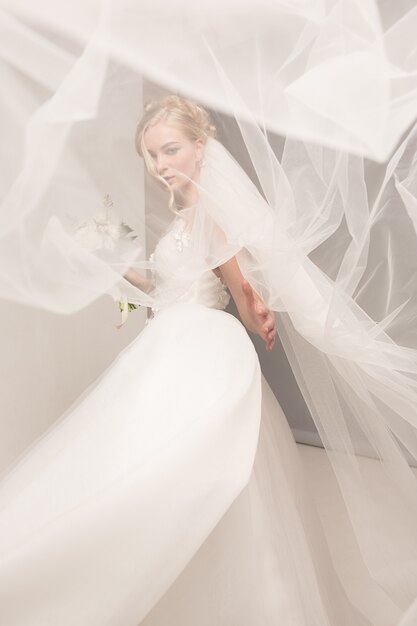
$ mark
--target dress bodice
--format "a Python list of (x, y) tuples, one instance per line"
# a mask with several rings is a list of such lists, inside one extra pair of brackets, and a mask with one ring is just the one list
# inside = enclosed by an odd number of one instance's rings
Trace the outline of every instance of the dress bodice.
[(193, 265), (193, 248), (190, 234), (187, 230), (187, 225), (184, 219), (178, 216), (174, 220), (167, 234), (160, 239), (150, 259), (154, 265), (153, 272), (158, 305), (154, 310), (157, 310), (174, 302), (191, 302), (201, 304), (210, 308), (225, 309), (229, 302), (230, 296), (226, 286), (218, 276), (210, 269), (193, 274), (190, 270)]

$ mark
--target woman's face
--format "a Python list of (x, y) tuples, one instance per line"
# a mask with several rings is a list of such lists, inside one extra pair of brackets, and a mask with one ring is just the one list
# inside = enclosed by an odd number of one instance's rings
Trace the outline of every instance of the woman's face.
[(190, 140), (179, 127), (166, 121), (161, 121), (146, 130), (144, 134), (144, 141), (149, 154), (154, 161), (158, 174), (163, 177), (173, 192), (183, 195), (192, 184), (188, 179), (197, 180), (200, 169), (199, 164), (204, 152), (204, 144), (202, 140)]

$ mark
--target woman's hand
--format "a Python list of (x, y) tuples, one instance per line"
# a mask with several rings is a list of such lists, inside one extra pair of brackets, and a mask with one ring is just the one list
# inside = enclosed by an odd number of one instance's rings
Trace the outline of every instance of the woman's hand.
[(248, 281), (244, 279), (241, 284), (242, 290), (245, 296), (245, 303), (246, 301), (245, 311), (240, 312), (241, 316), (246, 318), (242, 320), (248, 329), (256, 333), (262, 337), (266, 343), (266, 350), (271, 351), (275, 342), (276, 332), (275, 316), (265, 304), (261, 298), (254, 290)]
[(265, 341), (267, 351), (271, 351), (275, 341), (276, 331), (275, 316), (241, 273), (236, 257), (232, 257), (218, 268), (214, 270), (216, 274), (221, 276), (228, 287), (237, 307), (242, 322), (247, 329), (261, 336)]

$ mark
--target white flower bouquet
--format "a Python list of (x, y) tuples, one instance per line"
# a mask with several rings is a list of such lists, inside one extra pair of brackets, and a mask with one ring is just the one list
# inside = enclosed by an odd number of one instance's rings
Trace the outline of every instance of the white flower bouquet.
[[(117, 248), (121, 249), (120, 258), (123, 258), (123, 244), (136, 239), (137, 233), (129, 226), (118, 218), (112, 209), (114, 205), (111, 195), (107, 194), (103, 200), (103, 210), (90, 219), (85, 221), (78, 225), (74, 234), (75, 238), (80, 244), (91, 252), (101, 252), (108, 253), (113, 251)], [(137, 308), (135, 304), (128, 302), (125, 295), (118, 302), (120, 311), (122, 315), (122, 320), (119, 329), (125, 322), (129, 312)]]
[(76, 230), (75, 237), (85, 248), (92, 252), (99, 250), (114, 250), (118, 241), (125, 239), (134, 239), (138, 236), (133, 229), (124, 222), (119, 220), (112, 210), (114, 204), (108, 193), (103, 200), (104, 209), (92, 218), (80, 224)]

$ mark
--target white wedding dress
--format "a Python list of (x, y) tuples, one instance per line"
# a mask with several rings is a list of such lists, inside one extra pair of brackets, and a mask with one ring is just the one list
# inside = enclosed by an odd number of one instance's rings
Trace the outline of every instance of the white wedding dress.
[[(1, 623), (10, 626), (285, 626), (361, 626), (369, 623), (347, 598), (341, 586), (302, 469), (298, 450), (281, 408), (262, 377), (256, 352), (241, 322), (223, 310), (229, 298), (222, 282), (210, 270), (185, 290), (178, 272), (178, 283), (165, 292), (172, 296), (131, 344), (50, 431), (37, 442), (0, 482), (0, 593)], [(160, 268), (180, 267), (189, 242), (183, 219), (178, 216), (153, 253), (158, 265), (157, 283), (168, 279)]]

